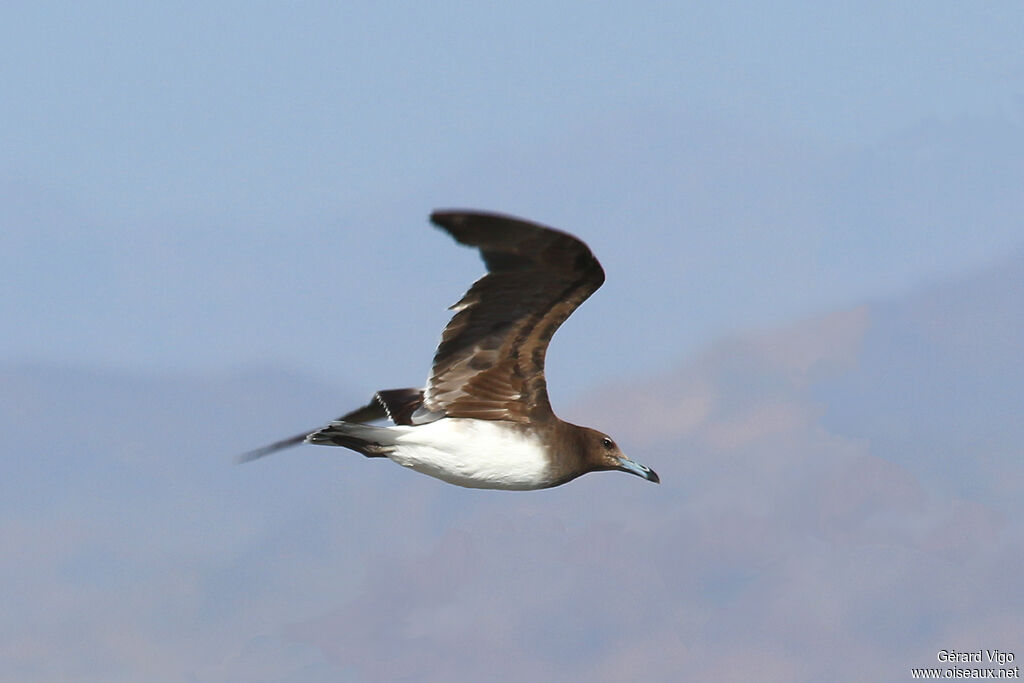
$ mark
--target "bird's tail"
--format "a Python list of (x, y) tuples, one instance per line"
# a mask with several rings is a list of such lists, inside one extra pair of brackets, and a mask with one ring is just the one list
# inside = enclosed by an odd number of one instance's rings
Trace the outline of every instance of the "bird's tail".
[(336, 421), (304, 437), (307, 443), (319, 445), (341, 446), (358, 452), (368, 457), (386, 457), (394, 445), (394, 427), (384, 427), (340, 421)]
[(308, 433), (303, 433), (276, 442), (266, 446), (251, 450), (237, 457), (237, 462), (244, 463), (269, 455), (278, 451), (298, 445), (306, 441)]
[[(350, 428), (374, 421), (390, 419), (397, 425), (410, 425), (412, 415), (423, 402), (424, 389), (409, 388), (377, 391), (368, 404), (347, 413), (322, 429), (310, 432), (305, 432), (244, 453), (236, 458), (241, 464), (304, 443), (312, 443), (343, 446), (373, 458), (386, 452), (373, 453), (363, 450), (359, 439)], [(384, 446), (371, 438), (367, 443), (367, 447), (378, 452)], [(345, 434), (341, 433), (341, 423), (346, 425)], [(319, 440), (313, 439), (319, 435)]]
[(341, 446), (358, 452), (368, 457), (385, 457), (393, 444), (393, 440), (388, 428), (338, 420), (311, 433), (307, 432), (284, 439), (263, 447), (246, 452), (236, 459), (241, 463), (248, 462), (285, 449), (305, 443), (324, 445)]

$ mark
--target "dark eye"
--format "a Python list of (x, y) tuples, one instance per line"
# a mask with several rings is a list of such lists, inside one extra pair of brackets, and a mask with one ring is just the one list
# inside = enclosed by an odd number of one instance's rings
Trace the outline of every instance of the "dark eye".
[(607, 449), (611, 449), (614, 448), (614, 443), (609, 437), (604, 437), (601, 442), (603, 447)]

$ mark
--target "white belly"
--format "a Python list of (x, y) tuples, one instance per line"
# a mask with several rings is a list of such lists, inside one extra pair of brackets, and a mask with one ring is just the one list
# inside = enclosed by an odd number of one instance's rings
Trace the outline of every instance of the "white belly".
[(453, 418), (444, 418), (428, 424), (411, 427), (393, 427), (389, 429), (403, 431), (394, 439), (394, 451), (387, 456), (397, 463), (428, 475), (459, 486), (474, 488), (524, 490), (542, 488), (550, 483), (548, 461), (536, 439), (506, 430), (501, 422)]

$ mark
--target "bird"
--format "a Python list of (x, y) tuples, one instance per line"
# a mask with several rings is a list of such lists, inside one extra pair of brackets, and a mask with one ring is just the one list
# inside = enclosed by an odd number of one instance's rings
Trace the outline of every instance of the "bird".
[(607, 433), (563, 421), (554, 414), (549, 399), (544, 371), (547, 347), (556, 330), (605, 280), (604, 270), (585, 243), (566, 232), (505, 214), (471, 210), (437, 210), (430, 215), (430, 221), (460, 244), (478, 249), (487, 270), (450, 309), (455, 313), (443, 330), (424, 388), (378, 390), (368, 403), (315, 430), (287, 438), (241, 455), (244, 463), (301, 443), (344, 447), (370, 458), (385, 458), (420, 473), (460, 487), (501, 490), (535, 490), (559, 486), (593, 471), (623, 471), (658, 484), (661, 478), (647, 466), (627, 457)]

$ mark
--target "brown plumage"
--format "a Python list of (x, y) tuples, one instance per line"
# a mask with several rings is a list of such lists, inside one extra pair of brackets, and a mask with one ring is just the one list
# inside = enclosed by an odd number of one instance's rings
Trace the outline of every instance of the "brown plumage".
[[(245, 454), (245, 461), (303, 442), (344, 446), (370, 457), (386, 457), (414, 469), (461, 486), (485, 488), (530, 489), (557, 486), (589, 471), (619, 469), (658, 483), (658, 476), (650, 469), (625, 457), (607, 434), (565, 422), (555, 417), (549, 402), (544, 372), (547, 347), (558, 327), (604, 282), (604, 270), (585, 244), (567, 233), (509, 216), (475, 211), (434, 211), (430, 220), (462, 244), (479, 249), (488, 270), (455, 305), (435, 354), (426, 388), (377, 391), (370, 403), (309, 434), (293, 437)], [(389, 418), (395, 427), (375, 427), (366, 423)]]
[(430, 219), (462, 244), (479, 248), (488, 270), (452, 308), (457, 311), (444, 330), (433, 363), (421, 414), (427, 414), (520, 422), (548, 419), (551, 414), (544, 374), (545, 351), (553, 334), (575, 309), (604, 283), (604, 271), (585, 244), (564, 232), (505, 216), (479, 212), (435, 211)]

